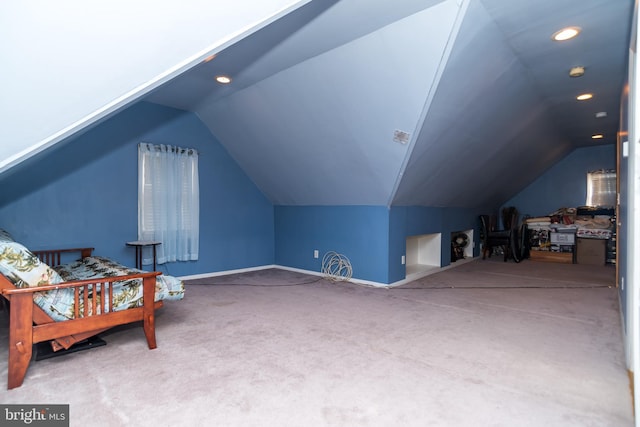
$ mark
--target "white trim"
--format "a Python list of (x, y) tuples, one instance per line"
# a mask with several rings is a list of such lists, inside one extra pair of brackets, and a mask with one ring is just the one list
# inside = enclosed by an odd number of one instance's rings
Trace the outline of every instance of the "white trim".
[(626, 345), (627, 341), (627, 337), (625, 319), (623, 307), (621, 292), (617, 292), (618, 296), (619, 312), (621, 324), (621, 329), (622, 341), (625, 347), (625, 357), (627, 362), (625, 367), (629, 370), (633, 372), (631, 360), (630, 349), (628, 345)]
[(322, 272), (313, 271), (291, 267), (278, 265), (274, 265), (273, 267), (279, 269), (306, 274), (318, 276), (322, 277), (323, 276), (324, 276)]
[(403, 285), (427, 276), (437, 273), (465, 264), (474, 260), (479, 259), (479, 255), (478, 257), (461, 259), (446, 266), (438, 268), (428, 270), (423, 272), (413, 274), (406, 278), (388, 285), (383, 285), (388, 288), (391, 288)]
[[(314, 271), (279, 265), (272, 264), (260, 266), (239, 269), (214, 272), (178, 277), (181, 280), (192, 280), (241, 273), (257, 271), (274, 268), (284, 270), (322, 277), (326, 276), (322, 272)], [(459, 260), (447, 266), (412, 275), (408, 278), (389, 284), (359, 279), (352, 278), (347, 282), (379, 288), (389, 288), (399, 286), (429, 275), (436, 273), (461, 265), (479, 258), (479, 257), (467, 258), (463, 260)]]
[[(636, 415), (640, 413), (640, 397), (638, 393), (640, 389), (640, 341), (638, 337), (638, 330), (640, 319), (640, 268), (637, 263), (640, 256), (640, 223), (637, 216), (640, 211), (640, 187), (637, 182), (640, 177), (640, 137), (640, 68), (638, 62), (638, 0), (636, 0), (633, 13), (630, 45), (629, 49), (628, 100), (628, 130), (629, 152), (627, 171), (627, 198), (626, 227), (627, 249), (625, 264), (626, 296), (627, 302), (625, 347), (631, 358), (627, 360), (628, 368), (633, 372), (634, 410)], [(636, 416), (635, 425), (640, 427), (640, 417)]]
[(257, 271), (266, 269), (275, 268), (279, 267), (271, 263), (271, 265), (266, 265), (239, 269), (214, 272), (198, 274), (186, 276), (181, 276), (177, 279), (184, 280), (192, 280), (205, 278), (212, 277), (223, 276), (233, 274), (249, 272)]
[[(275, 268), (290, 271), (296, 272), (323, 277), (326, 276), (321, 272), (319, 272), (301, 269), (285, 266), (276, 265)], [(384, 287), (389, 286), (379, 282), (369, 281), (360, 279), (350, 278), (347, 282), (365, 285), (375, 287)]]

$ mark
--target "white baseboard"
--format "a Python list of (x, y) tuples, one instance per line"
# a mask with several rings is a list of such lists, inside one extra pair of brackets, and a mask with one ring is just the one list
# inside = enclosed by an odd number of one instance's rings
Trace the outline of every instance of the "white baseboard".
[[(633, 372), (632, 344), (628, 339), (627, 332), (627, 323), (625, 323), (625, 318), (622, 303), (622, 299), (619, 288), (616, 288), (617, 292), (621, 329), (621, 333), (624, 345), (625, 358), (625, 362), (627, 370)], [(629, 314), (627, 312), (627, 317)], [(629, 296), (627, 293), (627, 297)]]
[[(323, 277), (325, 275), (321, 272), (311, 271), (307, 270), (290, 267), (285, 266), (275, 265), (275, 267), (280, 269), (289, 271), (298, 272), (304, 274), (314, 275)], [(387, 287), (388, 285), (382, 283), (352, 278), (347, 281), (352, 283), (361, 284), (369, 286), (378, 287)]]
[(446, 266), (428, 270), (424, 272), (412, 274), (404, 279), (384, 286), (390, 288), (400, 286), (411, 282), (418, 279), (456, 267), (465, 264), (474, 260), (479, 259), (479, 257), (469, 258), (461, 259)]
[[(247, 268), (207, 273), (177, 277), (182, 280), (191, 280), (228, 275), (233, 274), (250, 272), (274, 268), (311, 275), (323, 277), (325, 275), (321, 272), (308, 270), (279, 265), (273, 264)], [(390, 288), (406, 284), (423, 277), (461, 265), (474, 260), (475, 258), (467, 258), (463, 260), (459, 260), (447, 266), (431, 270), (421, 273), (414, 274), (402, 280), (389, 284), (353, 278), (350, 279), (349, 282), (362, 285), (380, 288)]]
[(198, 274), (195, 275), (183, 276), (178, 277), (178, 279), (183, 280), (192, 280), (205, 278), (212, 277), (223, 276), (233, 274), (250, 272), (262, 270), (267, 269), (276, 268), (279, 266), (273, 265), (268, 265), (253, 267), (231, 270)]
[[(311, 275), (323, 277), (325, 275), (320, 272), (284, 266), (272, 264), (268, 265), (240, 269), (206, 273), (177, 277), (181, 280), (191, 280), (228, 275), (233, 274), (250, 272), (274, 268)], [(388, 285), (381, 283), (351, 278), (349, 282), (377, 287), (387, 287)]]

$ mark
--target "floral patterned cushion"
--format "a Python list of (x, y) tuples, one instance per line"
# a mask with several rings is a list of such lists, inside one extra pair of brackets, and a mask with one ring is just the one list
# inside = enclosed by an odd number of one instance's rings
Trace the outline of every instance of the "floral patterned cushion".
[[(91, 256), (74, 262), (54, 267), (65, 281), (76, 280), (80, 280), (127, 275), (140, 273), (144, 271), (142, 270), (124, 266), (115, 261), (108, 258), (97, 256)], [(155, 301), (164, 300), (178, 300), (183, 298), (184, 294), (184, 286), (182, 281), (172, 276), (161, 275), (156, 277)], [(117, 282), (129, 288), (127, 298), (128, 302), (137, 304), (142, 297), (141, 279)], [(132, 291), (135, 287), (136, 291)]]
[(58, 289), (45, 292), (38, 292), (34, 294), (34, 303), (44, 310), (50, 317), (56, 321), (60, 321), (72, 319), (74, 318), (74, 310), (75, 302), (73, 290), (67, 288), (65, 289)]
[[(95, 279), (106, 277), (120, 276), (141, 273), (141, 270), (124, 266), (108, 258), (96, 256), (92, 256), (73, 262), (54, 267), (65, 281)], [(143, 296), (142, 279), (137, 279), (113, 282), (113, 310), (118, 311), (142, 306)], [(56, 320), (73, 319), (73, 302), (70, 297), (63, 295), (48, 295), (43, 300), (36, 302)], [(156, 277), (155, 301), (166, 300), (181, 300), (184, 295), (184, 285), (182, 281), (172, 276), (161, 275)], [(97, 307), (101, 310), (107, 310), (106, 303), (103, 309), (98, 301)]]
[(12, 240), (4, 239), (0, 239), (0, 272), (18, 287), (34, 287), (59, 283), (63, 281), (60, 275), (46, 264), (42, 262), (31, 252), (25, 247), (19, 243)]
[[(107, 258), (99, 257), (88, 257), (84, 259), (52, 268), (39, 260), (36, 256), (20, 243), (14, 241), (10, 234), (0, 228), (0, 272), (6, 277), (17, 287), (34, 287), (76, 280), (91, 279), (140, 273), (141, 270), (125, 267)], [(34, 302), (46, 312), (53, 320), (60, 321), (74, 319), (74, 292), (70, 289), (57, 289), (51, 291), (34, 293)], [(127, 281), (114, 282), (113, 296), (114, 294), (113, 310), (118, 311), (141, 306), (143, 293), (141, 278)], [(182, 281), (174, 277), (162, 275), (157, 277), (156, 284), (155, 301), (164, 300), (178, 300), (184, 298), (184, 286)], [(97, 311), (107, 310), (106, 306), (97, 301)], [(89, 305), (87, 316), (91, 311), (92, 304)], [(84, 307), (79, 307), (80, 312), (84, 312)], [(79, 304), (84, 304), (83, 298)]]

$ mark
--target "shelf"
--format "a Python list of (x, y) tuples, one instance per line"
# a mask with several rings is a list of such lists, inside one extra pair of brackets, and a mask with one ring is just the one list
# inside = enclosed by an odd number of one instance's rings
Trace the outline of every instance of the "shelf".
[(532, 250), (530, 253), (530, 259), (533, 261), (540, 261), (551, 262), (564, 263), (573, 264), (573, 254), (568, 252), (562, 252), (540, 251), (536, 251)]

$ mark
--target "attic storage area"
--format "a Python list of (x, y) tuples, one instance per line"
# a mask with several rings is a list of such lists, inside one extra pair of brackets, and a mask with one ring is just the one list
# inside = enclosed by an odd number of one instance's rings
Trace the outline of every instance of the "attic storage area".
[(616, 265), (616, 214), (613, 208), (592, 207), (584, 206), (576, 208), (563, 208), (546, 216), (525, 219), (523, 230), (526, 234), (525, 239), (526, 249), (531, 260), (592, 265)]
[(617, 247), (616, 225), (618, 216), (615, 207), (617, 200), (617, 175), (614, 169), (600, 169), (586, 172), (586, 197), (584, 205), (576, 207), (565, 207), (557, 209), (547, 215), (523, 219), (524, 242), (527, 246), (525, 249), (532, 260), (594, 265), (616, 265)]
[[(465, 0), (281, 2), (267, 9), (268, 0), (220, 8), (210, 1), (173, 8), (139, 7), (110, 2), (108, 20), (102, 7), (63, 8), (44, 2), (35, 15), (24, 2), (6, 2), (6, 21), (0, 30), (12, 43), (5, 53), (6, 88), (1, 163), (0, 223), (36, 243), (97, 241), (103, 254), (131, 258), (123, 243), (136, 235), (135, 147), (141, 140), (156, 143), (188, 140), (202, 150), (202, 225), (200, 261), (169, 267), (181, 276), (218, 274), (273, 266), (311, 273), (319, 271), (318, 249), (345, 252), (353, 262), (353, 280), (388, 285), (422, 271), (444, 269), (453, 232), (472, 229), (479, 211), (512, 205), (541, 219), (543, 252), (558, 258), (595, 252), (617, 240), (581, 237), (571, 224), (547, 214), (562, 206), (583, 206), (585, 193), (569, 184), (584, 177), (554, 175), (554, 165), (579, 150), (588, 162), (604, 158), (596, 145), (615, 147), (617, 132), (624, 132), (625, 103), (636, 112), (636, 98), (624, 99), (625, 76), (637, 76), (637, 61), (628, 61), (632, 0)], [(137, 390), (93, 368), (97, 383), (81, 376), (58, 379), (37, 372), (38, 390), (56, 389), (73, 408), (74, 425), (111, 417), (114, 406), (135, 425), (156, 425), (191, 414), (228, 424), (235, 414), (241, 421), (322, 425), (377, 423), (395, 425), (517, 424), (523, 420), (548, 425), (630, 425), (629, 384), (619, 344), (621, 313), (630, 355), (637, 349), (637, 275), (629, 254), (640, 254), (632, 237), (634, 204), (619, 211), (620, 237), (621, 290), (611, 289), (612, 277), (599, 289), (533, 289), (495, 289), (496, 283), (540, 286), (532, 277), (559, 269), (580, 270), (583, 284), (592, 281), (586, 269), (557, 263), (478, 261), (447, 270), (455, 287), (477, 279), (467, 268), (491, 269), (481, 289), (374, 289), (338, 284), (304, 283), (295, 271), (278, 287), (230, 286), (226, 277), (215, 286), (196, 286), (188, 310), (164, 316), (166, 328), (174, 328), (175, 351), (187, 349), (180, 377), (181, 410), (138, 411)], [(179, 345), (199, 328), (221, 340), (220, 361), (211, 364), (211, 350)], [(107, 384), (102, 409), (87, 402), (84, 384)], [(517, 198), (536, 182), (547, 183), (530, 199), (539, 205), (530, 210), (508, 198)], [(550, 34), (570, 24), (584, 30), (574, 39), (555, 43)], [(396, 213), (406, 206), (433, 214), (420, 221)], [(585, 78), (572, 78), (565, 72), (578, 63), (587, 66)], [(147, 376), (147, 389), (154, 389), (166, 376)], [(298, 396), (295, 411), (282, 410), (290, 396)], [(588, 105), (576, 102), (576, 94), (594, 93)], [(597, 222), (604, 213), (589, 211), (583, 220)], [(619, 171), (635, 170), (638, 161), (628, 159)], [(78, 374), (78, 369), (54, 369), (56, 375)], [(637, 181), (628, 174), (632, 201)], [(62, 381), (80, 385), (69, 389), (54, 386)], [(392, 140), (398, 130), (409, 136), (403, 141)], [(604, 137), (595, 143), (590, 137), (596, 131)], [(211, 379), (227, 379), (211, 389)], [(203, 411), (202, 398), (214, 403)], [(48, 73), (35, 73), (45, 62)], [(246, 347), (232, 340), (246, 337)], [(375, 361), (375, 373), (364, 364)], [(227, 75), (226, 85), (214, 80)]]

